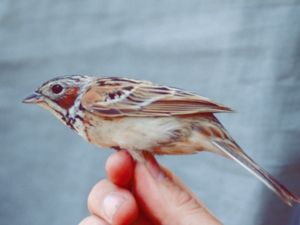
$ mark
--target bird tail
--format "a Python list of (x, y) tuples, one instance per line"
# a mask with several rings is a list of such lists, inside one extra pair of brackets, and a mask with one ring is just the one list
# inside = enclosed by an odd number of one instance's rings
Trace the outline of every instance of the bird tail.
[(230, 158), (234, 160), (254, 175), (276, 194), (287, 204), (291, 206), (295, 203), (300, 203), (300, 198), (292, 193), (285, 187), (276, 180), (268, 173), (264, 170), (258, 165), (248, 156), (241, 150), (239, 149), (238, 151), (232, 147), (233, 146), (227, 144), (226, 142), (219, 140), (211, 140), (212, 144), (219, 149), (219, 150)]

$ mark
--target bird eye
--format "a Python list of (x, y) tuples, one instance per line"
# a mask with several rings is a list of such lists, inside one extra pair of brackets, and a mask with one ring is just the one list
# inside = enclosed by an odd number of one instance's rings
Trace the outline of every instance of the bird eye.
[(51, 87), (51, 91), (55, 94), (58, 94), (62, 92), (63, 88), (60, 84), (56, 84)]

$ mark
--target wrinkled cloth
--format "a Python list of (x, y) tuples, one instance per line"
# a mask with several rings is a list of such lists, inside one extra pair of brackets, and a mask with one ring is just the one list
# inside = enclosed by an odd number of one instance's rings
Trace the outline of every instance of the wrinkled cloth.
[[(235, 139), (250, 156), (293, 191), (300, 196), (300, 25), (300, 1), (279, 0), (253, 1), (143, 1), (100, 1), (96, 0), (78, 1), (29, 0), (23, 1), (1, 0), (0, 5), (0, 137), (1, 144), (0, 157), (0, 224), (21, 225), (47, 225), (76, 224), (87, 214), (86, 199), (90, 189), (99, 179), (104, 177), (104, 163), (109, 152), (90, 145), (59, 123), (52, 115), (37, 107), (22, 105), (20, 101), (43, 82), (56, 75), (71, 74), (115, 75), (148, 80), (158, 83), (190, 90), (224, 104), (234, 109), (237, 113), (217, 115)], [(189, 156), (165, 156), (158, 159), (180, 176), (205, 204), (225, 225), (300, 225), (300, 207), (289, 208), (260, 182), (234, 162), (208, 153)]]

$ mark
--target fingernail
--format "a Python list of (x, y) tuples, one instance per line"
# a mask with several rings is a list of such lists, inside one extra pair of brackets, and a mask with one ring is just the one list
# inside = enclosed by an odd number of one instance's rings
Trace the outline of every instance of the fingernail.
[(121, 206), (125, 200), (124, 197), (117, 193), (110, 193), (110, 194), (106, 196), (103, 202), (103, 210), (107, 218), (109, 223), (111, 223), (113, 219), (113, 218), (117, 211)]
[(152, 177), (156, 179), (160, 179), (164, 177), (164, 175), (160, 167), (160, 166), (154, 157), (155, 156), (149, 155), (148, 155), (144, 158), (146, 158), (146, 166), (148, 170), (152, 176)]

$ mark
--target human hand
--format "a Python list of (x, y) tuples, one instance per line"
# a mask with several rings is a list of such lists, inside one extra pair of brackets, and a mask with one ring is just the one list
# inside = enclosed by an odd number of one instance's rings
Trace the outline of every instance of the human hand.
[(106, 165), (108, 180), (102, 180), (94, 186), (88, 198), (88, 206), (91, 216), (83, 220), (79, 225), (130, 225), (149, 225), (153, 224), (174, 225), (202, 225), (219, 225), (221, 224), (206, 208), (174, 174), (159, 165), (152, 155), (148, 157), (146, 163), (135, 163), (129, 154), (125, 151), (119, 151), (108, 158)]

